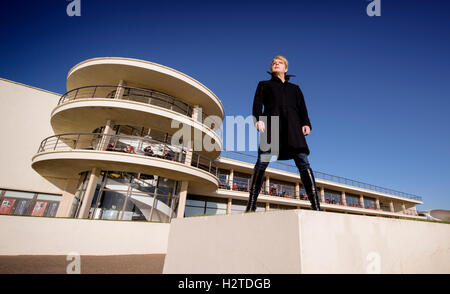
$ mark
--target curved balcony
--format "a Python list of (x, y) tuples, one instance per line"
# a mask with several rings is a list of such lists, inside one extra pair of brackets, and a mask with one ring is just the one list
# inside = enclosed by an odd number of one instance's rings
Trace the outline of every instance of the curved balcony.
[(184, 147), (171, 145), (155, 139), (121, 135), (110, 135), (95, 133), (68, 133), (45, 138), (41, 143), (37, 153), (32, 160), (32, 167), (41, 175), (50, 178), (77, 178), (81, 172), (95, 168), (100, 168), (106, 170), (121, 170), (131, 172), (150, 174), (155, 174), (177, 180), (186, 180), (205, 185), (212, 190), (217, 189), (219, 182), (217, 175), (218, 169), (214, 161), (202, 155), (195, 153), (191, 153)]
[[(126, 100), (148, 104), (172, 110), (189, 117), (192, 117), (194, 107), (192, 105), (185, 102), (174, 97), (154, 90), (125, 86), (103, 85), (96, 85), (92, 86), (87, 86), (74, 89), (63, 94), (58, 102), (58, 106), (65, 103), (79, 99), (85, 99), (106, 98)], [(198, 121), (202, 123), (208, 115), (202, 111), (202, 116), (198, 116)]]
[(130, 58), (116, 57), (101, 57), (86, 60), (79, 63), (70, 70), (67, 77), (67, 91), (74, 89), (94, 84), (101, 85), (117, 85), (122, 79), (127, 86), (152, 89), (165, 93), (174, 97), (180, 97), (185, 101), (193, 105), (201, 105), (206, 113), (212, 115), (216, 115), (223, 119), (224, 115), (224, 109), (222, 104), (218, 97), (209, 89), (203, 84), (191, 77), (179, 71), (169, 67), (149, 61)]
[[(191, 117), (194, 110), (193, 106), (172, 96), (148, 89), (120, 86), (96, 85), (98, 86), (87, 86), (71, 90), (61, 97), (56, 108), (52, 111), (51, 123), (55, 133), (90, 132), (101, 125), (105, 125), (107, 120), (113, 120), (115, 124), (145, 125), (147, 127), (158, 129), (171, 134), (179, 129), (170, 127), (172, 120), (177, 120), (191, 127), (191, 138), (194, 138), (194, 129), (200, 130), (203, 140), (206, 135), (211, 142), (216, 145), (212, 152), (203, 151), (203, 154), (208, 154), (214, 158), (218, 157), (222, 148), (222, 142), (220, 137), (213, 129), (202, 123), (209, 114), (201, 112), (196, 121)], [(213, 128), (218, 128), (221, 123), (219, 119), (210, 125)]]

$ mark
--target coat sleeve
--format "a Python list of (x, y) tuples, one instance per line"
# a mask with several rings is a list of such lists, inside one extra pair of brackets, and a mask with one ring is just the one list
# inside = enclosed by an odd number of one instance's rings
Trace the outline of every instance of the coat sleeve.
[(304, 98), (303, 94), (299, 86), (297, 86), (299, 94), (299, 96), (297, 102), (297, 106), (299, 110), (300, 119), (302, 124), (302, 127), (306, 125), (308, 125), (310, 128), (311, 131), (312, 129), (311, 123), (309, 118), (307, 109)]
[(254, 124), (258, 121), (260, 120), (260, 116), (262, 116), (263, 112), (263, 106), (264, 102), (263, 95), (263, 83), (260, 81), (258, 84), (254, 97), (252, 113), (254, 122)]

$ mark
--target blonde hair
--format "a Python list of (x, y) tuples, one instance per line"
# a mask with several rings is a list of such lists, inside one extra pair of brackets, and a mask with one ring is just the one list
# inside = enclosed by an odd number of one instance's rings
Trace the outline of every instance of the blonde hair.
[(286, 66), (286, 70), (288, 70), (288, 60), (284, 57), (279, 55), (274, 58), (273, 59), (270, 64), (270, 69), (272, 69), (272, 66), (276, 59), (282, 60), (285, 64)]

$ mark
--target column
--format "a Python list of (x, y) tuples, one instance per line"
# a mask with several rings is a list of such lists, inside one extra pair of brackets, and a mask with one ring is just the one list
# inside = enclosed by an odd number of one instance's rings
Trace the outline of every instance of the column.
[(83, 197), (81, 206), (80, 210), (78, 214), (78, 218), (88, 218), (89, 216), (89, 212), (92, 202), (92, 201), (96, 188), (100, 174), (100, 169), (98, 168), (93, 168), (90, 173), (88, 183)]
[(227, 209), (227, 213), (228, 215), (231, 214), (232, 199), (233, 198), (228, 198)]
[(321, 198), (320, 202), (325, 203), (325, 196), (324, 187), (320, 187), (320, 198)]
[[(201, 130), (197, 128), (193, 128), (193, 138), (190, 138), (193, 140), (193, 144), (194, 150), (199, 150), (203, 149), (203, 138)], [(203, 124), (202, 123), (202, 110), (199, 105), (194, 105), (193, 109), (192, 118), (195, 122)]]
[(107, 120), (103, 133), (102, 132), (103, 135), (101, 139), (99, 144), (96, 149), (99, 150), (106, 150), (109, 144), (114, 142), (110, 142), (113, 134), (114, 134), (114, 129), (113, 131), (114, 123), (114, 122), (110, 120)]
[(56, 217), (71, 217), (71, 212), (76, 192), (78, 188), (78, 185), (79, 179), (67, 179), (65, 186), (65, 187), (62, 193), (62, 197), (57, 210)]
[(265, 186), (264, 188), (267, 193), (269, 193), (270, 189), (270, 178), (267, 174), (266, 176), (266, 179), (264, 184)]
[(296, 199), (300, 199), (300, 187), (299, 182), (296, 182), (295, 187), (295, 197)]
[(406, 207), (404, 203), (402, 203), (401, 206), (403, 213), (404, 214), (406, 214)]
[(360, 204), (363, 209), (365, 207), (364, 203), (364, 199), (362, 193), (360, 196)]
[(342, 190), (341, 195), (342, 200), (341, 200), (344, 206), (345, 204), (346, 206), (346, 198), (345, 191), (343, 191)]
[(270, 210), (270, 206), (269, 202), (266, 202), (265, 212), (266, 210), (266, 212)]
[[(195, 167), (198, 159), (198, 157), (193, 155), (194, 150), (199, 150), (203, 148), (203, 144), (201, 131), (197, 128), (193, 128), (193, 137), (190, 137), (188, 142), (185, 143), (187, 150), (186, 156), (186, 160), (185, 164), (190, 165), (191, 165), (192, 161), (194, 161)], [(194, 105), (193, 112), (191, 117), (193, 120), (198, 122), (198, 117), (201, 116), (201, 107), (200, 109), (198, 105)], [(188, 127), (189, 131), (190, 133), (191, 131), (191, 127)], [(185, 141), (188, 139), (183, 137), (183, 141)], [(181, 124), (183, 128), (187, 127), (182, 124)]]
[(123, 95), (125, 89), (122, 87), (126, 85), (126, 83), (122, 80), (120, 80), (119, 84), (116, 91), (114, 99), (122, 99)]
[(195, 122), (196, 121), (201, 122), (202, 112), (202, 107), (201, 109), (199, 105), (194, 105), (193, 108), (192, 116), (191, 116)]
[(177, 218), (184, 218), (185, 207), (186, 203), (187, 195), (188, 181), (182, 181), (181, 186), (179, 197), (179, 199), (177, 211)]
[(394, 207), (393, 201), (390, 201), (390, 210), (393, 214), (395, 212)]
[(379, 211), (381, 208), (380, 207), (380, 203), (379, 198), (376, 198), (376, 207)]
[(230, 189), (233, 190), (233, 186), (234, 182), (233, 183), (234, 179), (233, 181), (234, 177), (234, 170), (232, 169), (230, 170), (229, 181)]
[[(185, 144), (186, 151), (185, 164), (190, 166), (193, 160), (195, 160), (195, 166), (198, 158), (196, 155), (194, 159), (192, 146), (190, 141)], [(185, 139), (184, 137), (183, 140)]]

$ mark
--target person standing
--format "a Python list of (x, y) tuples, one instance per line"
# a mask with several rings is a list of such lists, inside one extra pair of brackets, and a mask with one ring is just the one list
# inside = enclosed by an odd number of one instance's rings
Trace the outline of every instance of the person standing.
[[(254, 168), (253, 174), (249, 191), (249, 197), (247, 205), (246, 212), (252, 212), (256, 211), (257, 199), (261, 189), (265, 171), (269, 163), (268, 156), (275, 154), (278, 160), (286, 160), (293, 159), (297, 167), (308, 198), (311, 204), (311, 209), (321, 211), (314, 175), (308, 160), (308, 156), (310, 153), (305, 137), (311, 132), (311, 125), (303, 94), (299, 86), (288, 81), (293, 75), (287, 75), (288, 67), (288, 62), (285, 57), (278, 55), (270, 62), (271, 72), (266, 72), (271, 75), (271, 79), (259, 82), (255, 93), (252, 112), (255, 126), (261, 137), (262, 133), (266, 132), (267, 138), (267, 142), (271, 144), (272, 117), (278, 116), (279, 128), (274, 131), (278, 131), (279, 145), (278, 150), (261, 150), (261, 139), (258, 149), (258, 158)], [(267, 127), (265, 124), (262, 117), (266, 117)]]

